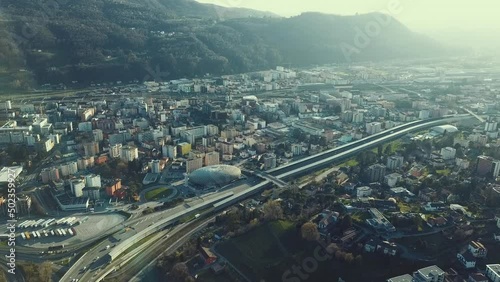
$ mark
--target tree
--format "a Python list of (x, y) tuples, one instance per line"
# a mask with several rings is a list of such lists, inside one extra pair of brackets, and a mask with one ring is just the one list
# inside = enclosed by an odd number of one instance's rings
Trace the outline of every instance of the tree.
[(355, 264), (359, 266), (361, 266), (363, 263), (363, 257), (361, 255), (357, 255), (354, 260)]
[(182, 262), (180, 263), (176, 263), (173, 267), (170, 273), (170, 277), (171, 277), (173, 281), (177, 281), (182, 282), (186, 280), (190, 275), (189, 274), (189, 270), (186, 264)]
[(334, 243), (332, 243), (328, 245), (326, 249), (327, 253), (331, 254), (335, 254), (338, 249), (339, 251), (339, 247)]
[(341, 222), (341, 228), (344, 230), (348, 229), (352, 227), (352, 219), (350, 215), (348, 214), (344, 216)]
[(351, 253), (346, 253), (344, 257), (344, 260), (348, 263), (350, 264), (351, 263), (354, 261), (354, 255)]
[(39, 265), (38, 270), (40, 280), (38, 281), (51, 281), (52, 279), (52, 266), (50, 262), (46, 261)]
[(421, 217), (418, 215), (416, 215), (413, 220), (414, 220), (414, 225), (415, 225), (417, 229), (421, 226), (423, 221)]
[(345, 254), (343, 251), (339, 250), (338, 249), (335, 253), (335, 258), (338, 260), (344, 260)]
[(381, 144), (380, 143), (377, 147), (377, 154), (380, 159), (383, 155), (383, 150), (384, 152), (383, 147), (383, 145)]
[(263, 205), (264, 218), (267, 220), (275, 220), (279, 219), (283, 217), (283, 211), (279, 202), (277, 201), (269, 201)]
[(384, 152), (385, 155), (390, 155), (392, 153), (393, 147), (391, 143), (390, 143), (385, 147)]
[(317, 228), (316, 224), (315, 224), (312, 222), (307, 222), (302, 225), (301, 230), (302, 238), (303, 238), (309, 241), (313, 241), (318, 240), (320, 235)]

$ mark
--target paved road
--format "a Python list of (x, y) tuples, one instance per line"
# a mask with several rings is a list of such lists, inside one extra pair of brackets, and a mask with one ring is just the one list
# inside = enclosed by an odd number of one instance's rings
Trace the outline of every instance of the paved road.
[[(123, 225), (115, 228), (118, 233), (113, 236), (115, 238), (120, 240), (120, 242), (127, 239), (155, 223), (171, 215), (184, 211), (192, 206), (208, 201), (228, 192), (241, 193), (250, 187), (250, 184), (242, 183), (239, 185), (227, 190), (207, 194), (199, 198), (190, 199), (185, 201), (185, 204), (177, 206), (171, 209), (154, 213), (144, 216), (138, 214), (134, 219), (130, 219), (122, 224)], [(74, 278), (82, 279), (84, 272), (80, 273), (81, 269), (85, 266), (94, 268), (98, 268), (105, 265), (108, 262), (103, 259), (112, 249), (106, 250), (105, 249), (107, 245), (113, 245), (117, 243), (112, 240), (108, 239), (87, 252), (84, 258), (78, 261), (73, 265), (71, 267), (61, 280), (61, 282), (71, 281)], [(93, 263), (93, 259), (99, 256), (99, 260)], [(132, 230), (126, 231), (125, 226), (129, 226)]]
[[(199, 223), (180, 238), (173, 242), (170, 242), (166, 240), (164, 242), (160, 242), (160, 246), (168, 246), (167, 248), (152, 260), (144, 260), (143, 257), (148, 251), (154, 252), (154, 245), (152, 246), (142, 254), (131, 261), (127, 264), (133, 266), (137, 269), (142, 269), (128, 282), (134, 282), (144, 281), (142, 280), (155, 266), (157, 260), (161, 257), (165, 255), (169, 255), (173, 253), (187, 241), (189, 240), (192, 235), (198, 232), (207, 226), (211, 222), (215, 221), (215, 215)], [(169, 234), (171, 238), (175, 233), (182, 231), (182, 229), (175, 228), (175, 229)], [(125, 267), (120, 270), (126, 270), (126, 267)], [(114, 278), (114, 275), (109, 276)], [(189, 228), (187, 225), (184, 227)], [(146, 265), (147, 261), (149, 263)]]

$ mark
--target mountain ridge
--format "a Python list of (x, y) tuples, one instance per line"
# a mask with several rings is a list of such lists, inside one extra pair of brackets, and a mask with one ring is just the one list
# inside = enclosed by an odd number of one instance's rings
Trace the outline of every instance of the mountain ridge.
[[(47, 11), (38, 7), (35, 0), (3, 0), (0, 4), (4, 21), (0, 22), (0, 66), (12, 76), (8, 80), (12, 88), (28, 88), (34, 85), (79, 82), (85, 85), (92, 82), (142, 80), (150, 76), (151, 69), (160, 69), (165, 75), (164, 79), (199, 76), (209, 73), (216, 75), (245, 72), (266, 69), (286, 62), (297, 67), (311, 65), (357, 61), (375, 61), (387, 59), (424, 57), (444, 53), (443, 48), (433, 40), (412, 32), (394, 18), (378, 13), (349, 16), (333, 15), (311, 12), (288, 18), (280, 17), (264, 12), (249, 11), (244, 9), (219, 7), (190, 0), (89, 0), (84, 3), (74, 0), (67, 0), (62, 4)], [(26, 38), (26, 25), (36, 31)], [(26, 69), (30, 71), (19, 73), (17, 69)], [(359, 44), (362, 38), (367, 42)]]

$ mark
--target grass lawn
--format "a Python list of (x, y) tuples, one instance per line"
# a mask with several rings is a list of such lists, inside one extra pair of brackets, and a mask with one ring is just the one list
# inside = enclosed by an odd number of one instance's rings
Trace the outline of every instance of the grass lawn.
[(272, 276), (277, 269), (284, 269), (293, 264), (291, 254), (295, 253), (302, 240), (295, 230), (295, 226), (292, 222), (282, 221), (276, 221), (264, 224), (251, 231), (240, 236), (227, 241), (217, 246), (216, 250), (243, 273), (253, 281), (258, 281), (262, 278)]
[[(447, 239), (443, 234), (439, 233), (435, 233), (435, 234), (420, 236), (400, 238), (395, 240), (396, 242), (405, 246), (411, 251), (414, 251), (421, 254), (428, 256), (433, 256), (455, 246), (455, 243), (451, 240)], [(419, 240), (427, 242), (427, 247), (424, 249), (414, 249), (418, 244)]]
[(411, 205), (404, 202), (398, 202), (397, 204), (399, 208), (402, 213), (415, 213), (420, 211), (420, 206), (416, 205)]
[(157, 188), (148, 192), (146, 192), (145, 196), (146, 200), (150, 201), (154, 200), (158, 200), (160, 199), (169, 197), (174, 191), (173, 189), (165, 187), (159, 187), (161, 188)]
[(436, 173), (439, 175), (447, 176), (451, 174), (451, 170), (449, 169), (445, 169), (441, 170), (436, 170)]
[(364, 223), (366, 220), (367, 219), (371, 218), (371, 215), (367, 212), (356, 212), (350, 216), (354, 222), (360, 223)]
[(358, 165), (359, 163), (355, 159), (351, 159), (339, 165), (339, 167), (354, 167)]

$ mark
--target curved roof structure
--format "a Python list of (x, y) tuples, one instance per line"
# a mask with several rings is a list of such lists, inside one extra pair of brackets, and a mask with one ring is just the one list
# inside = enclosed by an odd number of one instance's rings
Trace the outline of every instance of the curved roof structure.
[(201, 168), (194, 171), (189, 175), (189, 181), (194, 184), (208, 187), (213, 186), (223, 186), (237, 179), (241, 176), (241, 171), (238, 167), (227, 165), (215, 165)]
[(457, 132), (458, 131), (457, 127), (456, 127), (452, 125), (440, 125), (442, 126), (437, 126), (432, 128), (433, 131), (443, 134), (446, 132), (449, 133)]

